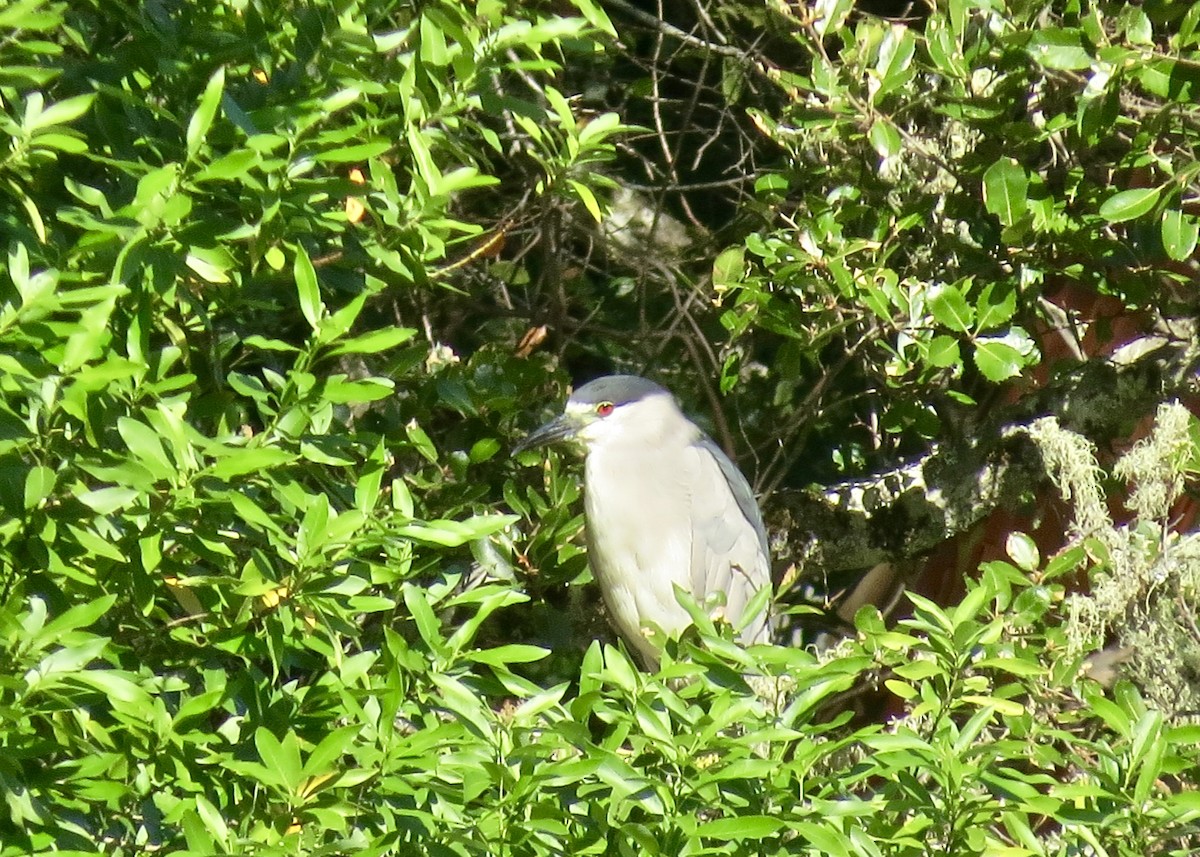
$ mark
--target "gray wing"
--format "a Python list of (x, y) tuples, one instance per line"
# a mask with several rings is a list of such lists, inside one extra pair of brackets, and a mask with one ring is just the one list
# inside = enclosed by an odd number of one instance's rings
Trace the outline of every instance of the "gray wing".
[[(726, 617), (735, 624), (739, 621), (750, 599), (761, 589), (771, 585), (769, 552), (766, 532), (758, 506), (748, 482), (737, 467), (709, 437), (701, 436), (691, 446), (692, 517), (693, 525), (692, 552), (692, 592), (699, 602), (718, 590), (724, 593)], [(745, 643), (765, 641), (770, 633), (770, 617), (762, 616), (743, 632), (742, 638)]]

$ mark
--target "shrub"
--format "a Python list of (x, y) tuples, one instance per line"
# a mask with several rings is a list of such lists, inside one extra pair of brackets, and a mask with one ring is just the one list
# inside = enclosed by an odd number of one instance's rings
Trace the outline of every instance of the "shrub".
[[(647, 164), (643, 138), (595, 94), (606, 74), (640, 68), (607, 15), (628, 8), (501, 3), (219, 0), (198, 3), (17, 0), (0, 9), (0, 215), (5, 237), (0, 306), (0, 857), (30, 853), (829, 854), (1187, 854), (1196, 851), (1197, 728), (1154, 687), (1104, 689), (1079, 675), (1082, 658), (1128, 615), (1151, 620), (1146, 587), (1120, 611), (1080, 624), (1062, 581), (1091, 561), (1102, 587), (1118, 561), (1092, 554), (1096, 533), (1043, 564), (1027, 539), (1012, 537), (1009, 562), (988, 563), (955, 608), (913, 597), (913, 615), (892, 628), (864, 607), (849, 638), (827, 652), (768, 646), (742, 651), (723, 628), (704, 625), (670, 648), (658, 675), (638, 673), (589, 602), (574, 478), (552, 462), (533, 481), (499, 456), (515, 426), (573, 364), (627, 365), (653, 352), (680, 377), (705, 362), (704, 331), (725, 331), (709, 368), (742, 403), (751, 435), (787, 425), (783, 473), (800, 450), (798, 380), (847, 329), (872, 348), (838, 393), (857, 403), (880, 378), (889, 451), (922, 442), (940, 429), (922, 403), (932, 390), (957, 401), (1038, 361), (1025, 321), (1064, 232), (1080, 254), (1113, 247), (1117, 233), (1088, 229), (1154, 216), (1164, 252), (1178, 262), (1194, 247), (1187, 96), (1198, 12), (1124, 11), (1121, 52), (1101, 52), (1097, 15), (1019, 38), (1038, 10), (952, 6), (930, 16), (918, 55), (917, 31), (849, 17), (849, 4), (819, 4), (823, 17), (793, 28), (794, 9), (721, 8), (731, 36), (762, 19), (821, 59), (827, 40), (842, 59), (781, 76), (720, 51), (730, 104), (752, 76), (761, 133), (719, 255), (704, 224), (647, 232), (682, 240), (677, 258), (653, 263), (594, 227), (609, 204), (633, 198), (630, 163)], [(1077, 132), (1095, 149), (1126, 73), (1156, 98), (1155, 122), (1182, 115), (1170, 163), (1154, 160), (1155, 183), (1107, 196), (1083, 173), (1061, 188), (999, 151), (959, 152), (951, 143), (982, 139), (1035, 73), (1074, 71), (1084, 55), (1112, 67), (1088, 89)], [(883, 238), (945, 201), (990, 242), (981, 250), (948, 225), (901, 259)], [(984, 193), (983, 217), (966, 194), (943, 194), (917, 133), (943, 141)], [(950, 96), (929, 116), (856, 116), (860, 77), (875, 108), (891, 110), (937, 69)], [(1166, 530), (1149, 499), (1126, 534), (1138, 568), (1159, 567)], [(825, 460), (845, 470), (870, 457), (862, 433), (830, 443), (837, 420), (810, 408)], [(1177, 420), (1165, 497), (1195, 468), (1195, 444)], [(893, 210), (850, 192), (866, 145), (891, 164), (863, 188)], [(997, 66), (980, 109), (963, 89), (980, 57)], [(690, 289), (711, 271), (718, 307), (693, 318)], [(1118, 162), (1140, 167), (1145, 133), (1125, 123)], [(835, 147), (824, 174), (800, 181), (818, 144)], [(1168, 19), (1174, 66), (1145, 45)], [(899, 703), (886, 720), (865, 716), (881, 688)], [(1064, 131), (1065, 106), (1041, 137), (1014, 140), (1021, 152)], [(806, 114), (803, 91), (830, 99), (830, 121)], [(994, 280), (1003, 246), (1027, 266)], [(1104, 284), (1137, 305), (1136, 283)], [(687, 333), (650, 352), (656, 330)], [(1052, 74), (1057, 99), (1081, 81)], [(765, 141), (783, 152), (766, 170)]]

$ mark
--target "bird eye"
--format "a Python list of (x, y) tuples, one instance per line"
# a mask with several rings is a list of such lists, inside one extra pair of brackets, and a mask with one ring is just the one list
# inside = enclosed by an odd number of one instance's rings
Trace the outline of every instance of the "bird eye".
[(601, 417), (607, 417), (614, 411), (614, 404), (611, 402), (603, 402), (596, 405), (595, 412)]

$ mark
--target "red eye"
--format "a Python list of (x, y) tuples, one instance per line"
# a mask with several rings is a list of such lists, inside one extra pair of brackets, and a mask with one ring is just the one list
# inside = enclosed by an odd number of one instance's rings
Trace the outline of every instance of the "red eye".
[(595, 411), (602, 418), (610, 415), (614, 409), (614, 404), (610, 402), (604, 402), (597, 405)]

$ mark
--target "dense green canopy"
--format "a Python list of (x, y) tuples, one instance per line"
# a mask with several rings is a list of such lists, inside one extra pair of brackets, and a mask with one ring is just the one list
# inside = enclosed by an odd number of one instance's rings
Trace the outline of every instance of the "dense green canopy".
[[(415, 854), (1188, 855), (1200, 852), (1200, 545), (1187, 534), (1200, 431), (1176, 399), (1196, 398), (1200, 204), (1200, 3), (853, 3), (429, 0), (0, 0), (0, 854)], [(751, 476), (773, 529), (783, 587), (806, 646), (740, 648), (703, 610), (654, 675), (639, 672), (608, 631), (585, 565), (577, 475), (568, 458), (506, 454), (514, 438), (562, 402), (567, 384), (619, 369), (667, 384)], [(1035, 513), (1038, 537), (1005, 531), (988, 563), (946, 561), (936, 573), (967, 593), (956, 605), (911, 595), (903, 618), (823, 606), (875, 562), (913, 563), (952, 535), (968, 545), (992, 507)], [(1119, 682), (1086, 657), (1111, 643), (1131, 665)], [(1126, 511), (1105, 495), (1133, 485)]]

